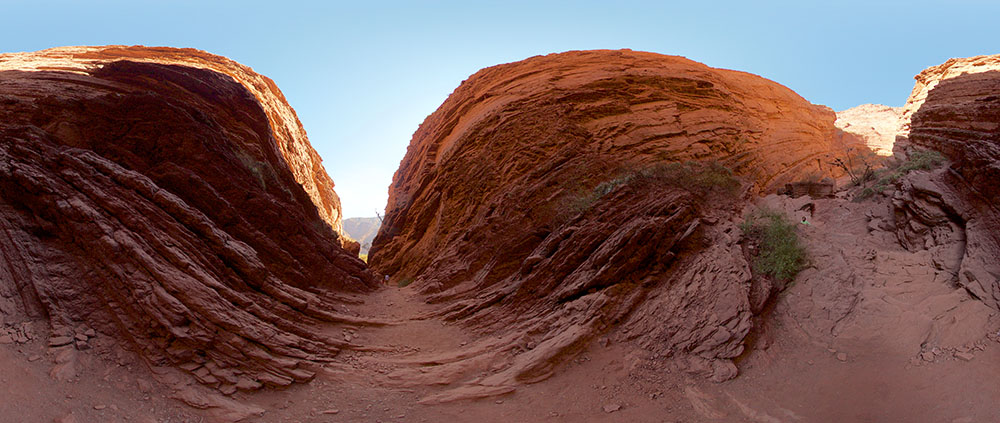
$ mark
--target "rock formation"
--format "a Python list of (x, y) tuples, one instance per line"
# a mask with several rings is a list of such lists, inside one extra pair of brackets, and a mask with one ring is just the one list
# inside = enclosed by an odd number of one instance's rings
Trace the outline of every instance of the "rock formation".
[(941, 65), (926, 69), (915, 77), (916, 84), (904, 108), (899, 142), (939, 151), (951, 160), (950, 171), (938, 173), (932, 178), (906, 185), (896, 200), (898, 215), (907, 219), (900, 227), (900, 238), (908, 248), (932, 248), (960, 241), (961, 249), (945, 262), (954, 267), (956, 282), (965, 287), (975, 296), (994, 308), (1000, 308), (1000, 266), (995, 261), (1000, 254), (1000, 209), (995, 202), (1000, 196), (1000, 72), (1000, 55), (950, 60)]
[[(136, 353), (160, 374), (174, 367), (225, 393), (311, 379), (313, 362), (328, 360), (347, 343), (320, 335), (314, 328), (320, 321), (358, 321), (334, 312), (332, 306), (346, 299), (337, 293), (368, 291), (376, 282), (359, 258), (339, 247), (339, 201), (295, 114), (271, 81), (234, 62), (196, 50), (134, 47), (75, 47), (0, 56), (0, 315), (11, 321), (19, 316), (49, 319), (55, 340), (88, 325)], [(208, 403), (184, 390), (177, 396), (202, 407)]]
[(196, 49), (182, 48), (130, 46), (107, 46), (103, 47), (59, 47), (36, 52), (0, 54), (0, 70), (45, 70), (82, 72), (113, 61), (125, 60), (147, 63), (171, 64), (209, 70), (228, 76), (240, 83), (260, 104), (272, 129), (277, 147), (293, 175), (315, 204), (321, 217), (338, 233), (342, 233), (341, 211), (340, 200), (333, 188), (334, 184), (322, 166), (321, 159), (309, 143), (306, 133), (296, 114), (273, 81), (245, 66), (224, 57), (213, 55)]
[(864, 104), (837, 113), (837, 119), (835, 123), (838, 129), (842, 131), (841, 135), (844, 139), (840, 142), (848, 147), (865, 147), (880, 156), (888, 156), (893, 154), (893, 148), (900, 123), (902, 108), (875, 104)]
[[(371, 250), (370, 264), (395, 280), (412, 282), (429, 302), (441, 304), (439, 315), (496, 336), (442, 361), (453, 365), (424, 370), (448, 372), (465, 361), (489, 362), (496, 373), (467, 382), (465, 387), (428, 401), (509, 390), (514, 383), (544, 379), (562, 358), (598, 336), (637, 343), (655, 360), (670, 358), (690, 370), (721, 381), (737, 374), (731, 359), (740, 354), (754, 313), (759, 312), (771, 288), (756, 286), (740, 246), (736, 218), (749, 194), (770, 191), (807, 175), (826, 176), (833, 173), (828, 164), (835, 141), (834, 112), (811, 104), (781, 85), (748, 73), (710, 68), (684, 58), (627, 51), (571, 51), (483, 69), (464, 82), (417, 130), (390, 188), (386, 218)], [(751, 292), (764, 292), (764, 300), (750, 303)], [(727, 183), (734, 177), (745, 182), (741, 189)]]

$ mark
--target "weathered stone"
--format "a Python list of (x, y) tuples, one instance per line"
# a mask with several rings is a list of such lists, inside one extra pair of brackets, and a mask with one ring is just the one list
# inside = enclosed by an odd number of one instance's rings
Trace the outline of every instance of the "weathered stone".
[(65, 345), (72, 343), (74, 339), (68, 336), (59, 336), (50, 338), (49, 343), (49, 347), (57, 347)]

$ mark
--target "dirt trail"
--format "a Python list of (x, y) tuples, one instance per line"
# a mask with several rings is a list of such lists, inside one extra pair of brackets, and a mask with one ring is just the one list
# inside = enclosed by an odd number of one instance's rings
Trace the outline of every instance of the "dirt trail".
[[(235, 394), (234, 399), (266, 409), (264, 415), (247, 421), (275, 422), (504, 421), (601, 422), (606, 421), (665, 422), (711, 421), (760, 423), (849, 421), (970, 422), (1000, 421), (1000, 410), (993, 406), (1000, 395), (1000, 349), (995, 335), (998, 324), (995, 313), (951, 282), (952, 273), (931, 250), (903, 250), (892, 231), (888, 199), (857, 204), (841, 199), (812, 199), (769, 196), (759, 204), (784, 211), (798, 221), (804, 214), (812, 224), (799, 227), (813, 263), (779, 298), (748, 352), (739, 362), (740, 377), (721, 384), (654, 366), (631, 345), (597, 341), (544, 381), (480, 399), (428, 405), (420, 403), (461, 381), (492, 372), (500, 354), (481, 361), (458, 359), (487, 348), (496, 340), (478, 338), (458, 325), (430, 317), (435, 309), (411, 289), (389, 286), (338, 311), (346, 314), (389, 320), (395, 324), (378, 327), (324, 326), (324, 334), (366, 347), (342, 352), (337, 361), (323, 366), (314, 381), (285, 389)], [(99, 421), (183, 422), (213, 421), (219, 414), (181, 406), (156, 384), (142, 392), (151, 376), (124, 355), (100, 357), (98, 352), (81, 351), (75, 378), (57, 383), (47, 375), (55, 359), (41, 339), (0, 348), (0, 377), (7, 400), (0, 405), (0, 422), (47, 421), (72, 415), (78, 422)]]

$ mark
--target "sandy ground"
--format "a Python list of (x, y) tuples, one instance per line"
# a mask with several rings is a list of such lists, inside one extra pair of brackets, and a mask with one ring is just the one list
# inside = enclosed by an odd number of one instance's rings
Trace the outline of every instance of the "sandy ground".
[[(940, 422), (963, 423), (1000, 421), (1000, 346), (995, 335), (998, 317), (962, 291), (942, 280), (923, 252), (905, 252), (887, 233), (870, 230), (867, 217), (883, 203), (850, 203), (834, 199), (813, 201), (816, 212), (802, 234), (814, 263), (811, 268), (782, 294), (746, 353), (738, 362), (740, 376), (718, 384), (647, 363), (631, 345), (596, 343), (560, 367), (555, 376), (504, 395), (435, 405), (419, 404), (420, 399), (445, 389), (430, 382), (412, 383), (393, 377), (399, 369), (420, 369), (420, 365), (405, 363), (408, 356), (455, 352), (478, 339), (458, 326), (420, 317), (431, 310), (407, 288), (387, 287), (348, 310), (359, 315), (380, 315), (404, 321), (398, 326), (359, 330), (330, 326), (323, 330), (367, 345), (381, 346), (374, 351), (344, 352), (339, 363), (323, 368), (314, 381), (282, 390), (235, 394), (235, 399), (265, 408), (264, 415), (247, 421), (274, 422), (695, 422)], [(26, 343), (0, 345), (0, 422), (197, 422), (218, 420), (212, 410), (198, 410), (169, 399), (164, 387), (153, 382), (147, 369), (95, 341), (95, 349), (80, 351), (75, 377), (61, 383), (49, 376), (56, 358), (48, 349), (45, 338)], [(834, 283), (845, 265), (852, 269), (851, 295), (832, 298), (824, 285)], [(823, 330), (823, 307), (849, 307), (850, 312), (833, 323), (833, 331)], [(793, 214), (803, 201), (772, 197), (764, 202)], [(489, 371), (469, 368), (458, 372)]]

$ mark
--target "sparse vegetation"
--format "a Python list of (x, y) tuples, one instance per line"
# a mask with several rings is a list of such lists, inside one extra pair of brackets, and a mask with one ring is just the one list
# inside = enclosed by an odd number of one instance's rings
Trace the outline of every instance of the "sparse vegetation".
[(870, 150), (864, 149), (859, 150), (852, 148), (846, 151), (844, 158), (838, 158), (829, 163), (844, 170), (850, 178), (852, 186), (860, 186), (864, 187), (867, 183), (875, 179), (876, 175), (876, 168), (881, 166), (881, 159), (877, 158)]
[(589, 191), (572, 197), (568, 200), (566, 207), (569, 211), (575, 214), (581, 213), (589, 209), (601, 198), (615, 190), (618, 186), (633, 184), (663, 184), (682, 188), (703, 196), (711, 192), (717, 192), (732, 194), (739, 186), (739, 182), (730, 169), (716, 162), (684, 162), (663, 164), (623, 173), (611, 180), (602, 182)]
[(796, 230), (796, 224), (789, 221), (783, 214), (768, 210), (759, 210), (748, 215), (740, 227), (743, 233), (751, 242), (750, 246), (755, 246), (752, 265), (756, 273), (765, 275), (779, 281), (786, 282), (791, 280), (806, 266), (807, 260), (805, 251), (800, 242)]
[(401, 288), (405, 287), (412, 283), (415, 280), (412, 278), (405, 278), (398, 281), (397, 286)]
[(910, 152), (906, 160), (900, 163), (893, 168), (880, 171), (876, 174), (877, 180), (871, 187), (864, 188), (855, 198), (856, 201), (861, 201), (883, 192), (890, 186), (894, 184), (901, 178), (908, 173), (915, 170), (931, 170), (943, 164), (946, 160), (944, 156), (940, 153), (932, 150), (915, 150)]

